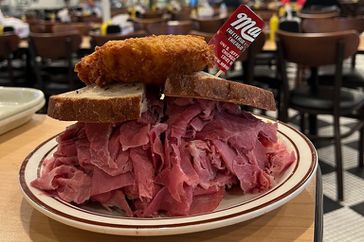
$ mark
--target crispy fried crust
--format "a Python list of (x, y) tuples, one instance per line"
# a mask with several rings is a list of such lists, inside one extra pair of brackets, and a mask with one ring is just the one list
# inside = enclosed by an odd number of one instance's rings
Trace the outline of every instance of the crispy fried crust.
[(213, 65), (214, 55), (212, 47), (208, 45), (202, 37), (189, 35), (162, 35), (140, 38), (135, 38), (119, 41), (110, 41), (100, 47), (97, 47), (94, 53), (85, 57), (76, 65), (75, 70), (82, 81), (87, 84), (97, 83), (100, 87), (112, 82), (142, 82), (146, 84), (151, 84), (162, 85), (168, 76), (175, 73), (188, 74), (202, 70), (207, 66)]
[(70, 98), (59, 95), (51, 96), (49, 100), (48, 111), (48, 115), (53, 118), (65, 121), (72, 121), (76, 120), (80, 122), (99, 123), (114, 123), (137, 119), (140, 117), (142, 108), (141, 106), (142, 100), (142, 96), (134, 96), (121, 98), (107, 99), (100, 99), (100, 100), (89, 98)]
[(179, 97), (186, 97), (197, 98), (227, 102), (251, 106), (257, 108), (268, 110), (276, 110), (275, 100), (272, 92), (253, 86), (231, 81), (225, 80), (203, 72), (200, 72), (189, 75), (178, 75), (167, 78), (165, 85), (164, 93), (166, 96)]

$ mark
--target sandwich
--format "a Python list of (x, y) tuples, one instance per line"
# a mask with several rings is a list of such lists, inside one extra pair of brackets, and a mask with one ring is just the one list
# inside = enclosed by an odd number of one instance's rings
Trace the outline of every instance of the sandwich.
[[(256, 87), (222, 79), (202, 71), (213, 59), (211, 47), (198, 36), (155, 36), (121, 41), (111, 41), (100, 47), (92, 54), (83, 58), (76, 66), (80, 79), (87, 84), (85, 88), (50, 97), (48, 115), (59, 120), (77, 121), (57, 137), (58, 146), (51, 158), (44, 160), (40, 176), (32, 182), (33, 186), (61, 199), (75, 204), (96, 203), (108, 209), (122, 210), (121, 216), (139, 217), (184, 216), (205, 213), (215, 210), (226, 193), (237, 189), (242, 194), (263, 192), (274, 186), (276, 180), (295, 160), (295, 155), (277, 138), (277, 124), (273, 122), (266, 123), (241, 108), (247, 106), (268, 110), (275, 110), (274, 96), (271, 92)], [(138, 63), (127, 66), (125, 58)], [(153, 72), (148, 80), (148, 72)]]

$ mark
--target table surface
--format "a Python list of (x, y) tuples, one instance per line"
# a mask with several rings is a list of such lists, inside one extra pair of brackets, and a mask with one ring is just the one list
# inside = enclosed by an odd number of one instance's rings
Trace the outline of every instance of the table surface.
[(267, 214), (249, 221), (226, 227), (209, 231), (176, 236), (158, 237), (125, 237), (99, 234), (70, 227), (53, 220), (35, 210), (26, 202), (21, 193), (18, 182), (18, 170), (25, 157), (41, 142), (62, 131), (71, 122), (63, 122), (52, 119), (44, 115), (35, 115), (32, 120), (20, 127), (0, 136), (0, 212), (0, 241), (13, 242), (24, 242), (31, 241), (44, 242), (59, 241), (64, 242), (69, 241), (86, 242), (101, 241), (105, 242), (112, 241), (121, 241), (125, 242), (138, 241), (151, 241), (155, 242), (172, 241), (199, 241), (220, 242), (267, 241), (313, 241), (314, 229), (315, 197), (315, 180), (298, 196), (283, 206)]

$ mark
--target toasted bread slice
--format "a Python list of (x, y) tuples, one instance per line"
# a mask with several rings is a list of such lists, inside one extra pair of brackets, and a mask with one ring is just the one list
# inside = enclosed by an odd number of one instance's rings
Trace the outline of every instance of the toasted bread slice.
[(144, 85), (140, 83), (136, 83), (130, 84), (126, 83), (124, 84), (116, 84), (105, 87), (101, 87), (94, 85), (87, 86), (77, 90), (53, 96), (50, 97), (48, 108), (48, 115), (56, 119), (67, 121), (72, 121), (76, 120), (82, 122), (87, 122), (96, 123), (94, 122), (108, 123), (121, 122), (129, 120), (138, 119), (146, 108), (146, 105), (144, 101), (145, 89)]
[(275, 100), (272, 92), (253, 86), (223, 79), (204, 72), (197, 72), (190, 75), (180, 75), (170, 76), (166, 81), (164, 91), (164, 96), (179, 97), (185, 97), (196, 98), (220, 101), (221, 102), (228, 102), (237, 104), (250, 106), (261, 109), (270, 110), (276, 110)]

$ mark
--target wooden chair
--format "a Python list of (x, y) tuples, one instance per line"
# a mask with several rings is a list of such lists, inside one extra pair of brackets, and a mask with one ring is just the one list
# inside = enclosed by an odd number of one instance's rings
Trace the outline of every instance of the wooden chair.
[(16, 34), (10, 33), (5, 33), (2, 35), (0, 35), (0, 58), (6, 60), (7, 64), (7, 74), (5, 78), (9, 80), (10, 80), (10, 85), (14, 86), (16, 85), (15, 80), (16, 78), (14, 74), (13, 61), (13, 53), (17, 51), (19, 47), (18, 48), (20, 40), (19, 38)]
[(52, 31), (53, 33), (57, 33), (73, 31), (78, 31), (81, 35), (86, 36), (88, 36), (89, 35), (92, 28), (88, 23), (71, 23), (67, 24), (57, 24), (52, 27)]
[(122, 14), (127, 14), (129, 13), (128, 8), (112, 8), (111, 11), (111, 15), (112, 17)]
[(53, 27), (59, 23), (51, 21), (41, 21), (37, 22), (30, 24), (30, 32), (37, 33), (52, 33), (53, 31)]
[(101, 46), (110, 40), (124, 40), (129, 38), (133, 38), (142, 37), (146, 36), (148, 34), (144, 31), (137, 31), (132, 33), (123, 35), (121, 34), (117, 34), (99, 35), (91, 34), (91, 45), (93, 49), (97, 46)]
[(226, 18), (214, 17), (210, 17), (212, 18), (192, 18), (192, 19), (194, 23), (193, 29), (198, 31), (208, 33), (216, 33), (221, 26), (223, 25), (226, 20)]
[(146, 27), (147, 28), (146, 30), (148, 34), (160, 35), (165, 34), (176, 34), (185, 35), (190, 33), (192, 29), (192, 21), (167, 21), (169, 22), (157, 23), (151, 24)]
[(76, 22), (91, 23), (102, 23), (102, 18), (95, 15), (85, 15), (83, 16), (79, 16), (77, 20), (79, 20)]
[(244, 77), (244, 82), (246, 82), (253, 85), (255, 73), (254, 70), (255, 67), (257, 54), (261, 52), (263, 47), (265, 43), (266, 38), (265, 33), (262, 32), (249, 47), (246, 51), (242, 53), (238, 60), (242, 61), (243, 65)]
[[(333, 142), (335, 147), (335, 157), (337, 177), (337, 192), (339, 200), (343, 200), (344, 196), (343, 191), (343, 173), (341, 143), (341, 139), (350, 135), (360, 129), (363, 131), (363, 121), (359, 121), (349, 132), (342, 134), (340, 130), (340, 117), (345, 116), (353, 116), (364, 104), (364, 94), (359, 91), (342, 87), (343, 82), (342, 77), (343, 61), (355, 52), (359, 43), (359, 36), (357, 32), (351, 30), (331, 33), (292, 33), (281, 31), (277, 31), (278, 43), (278, 53), (279, 67), (282, 79), (282, 86), (281, 105), (279, 119), (285, 122), (288, 121), (288, 108), (293, 108), (299, 112), (301, 121), (300, 124), (302, 133), (306, 131), (305, 122), (305, 116), (309, 114), (312, 120), (319, 114), (333, 115), (334, 137), (321, 137), (316, 134), (308, 134), (312, 141), (323, 140)], [(286, 62), (291, 62), (311, 67), (311, 76), (308, 81), (290, 91), (287, 77)], [(335, 74), (332, 79), (332, 85), (328, 86), (324, 85), (320, 85), (317, 81), (318, 77), (318, 69), (326, 65), (335, 65)], [(363, 152), (360, 156), (364, 156)]]
[(303, 12), (303, 11), (297, 13), (297, 16), (301, 18), (302, 19), (321, 19), (334, 18), (340, 16), (340, 12), (337, 10), (324, 11), (320, 10), (313, 10), (311, 11), (307, 11)]
[(146, 12), (141, 14), (137, 17), (144, 19), (151, 19), (162, 18), (164, 13), (161, 11), (148, 11)]
[(203, 37), (207, 43), (210, 41), (214, 34), (215, 33), (200, 32), (202, 31), (191, 30), (190, 34), (193, 35), (195, 35)]
[(191, 18), (191, 13), (192, 9), (189, 7), (184, 7), (179, 11), (171, 11), (171, 20), (180, 21), (190, 20)]
[(269, 23), (270, 19), (273, 15), (275, 12), (276, 14), (276, 10), (272, 9), (263, 9), (261, 10), (255, 10), (255, 12), (265, 23)]
[(134, 30), (137, 31), (142, 30), (147, 31), (148, 26), (154, 24), (159, 23), (163, 23), (167, 21), (166, 19), (162, 18), (156, 18), (146, 19), (136, 18), (133, 20)]
[(364, 17), (350, 18), (345, 18), (347, 17), (343, 18), (321, 19), (304, 19), (301, 24), (303, 32), (312, 33), (332, 32), (348, 30), (352, 29), (357, 31), (360, 35), (364, 30)]
[[(358, 17), (354, 18), (350, 17), (348, 18), (341, 18), (319, 19), (304, 19), (302, 22), (302, 31), (305, 32), (309, 33), (332, 32), (347, 30), (351, 30), (349, 29), (356, 30), (360, 35), (364, 30), (364, 17)], [(351, 67), (355, 69), (356, 61), (356, 55), (355, 53), (352, 57)], [(364, 85), (364, 81), (363, 79), (363, 83)]]
[(76, 83), (77, 78), (74, 72), (74, 58), (80, 47), (81, 41), (81, 35), (77, 32), (63, 32), (59, 33), (31, 33), (29, 38), (31, 55), (38, 86), (42, 89), (47, 96), (63, 92), (77, 88), (80, 83)]

